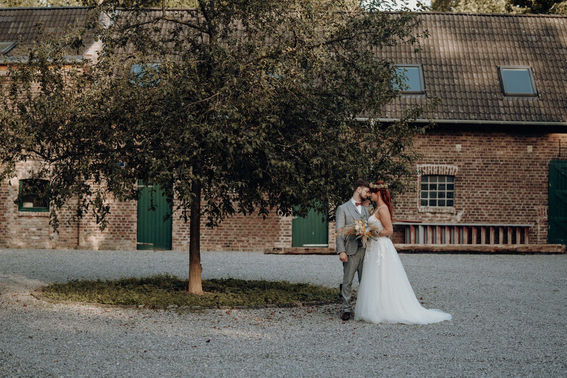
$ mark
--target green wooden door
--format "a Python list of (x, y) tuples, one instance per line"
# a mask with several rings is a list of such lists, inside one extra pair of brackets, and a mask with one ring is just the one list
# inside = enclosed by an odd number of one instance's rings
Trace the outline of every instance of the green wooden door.
[(328, 247), (328, 227), (327, 214), (318, 213), (314, 210), (310, 210), (307, 216), (303, 218), (298, 217), (293, 219), (292, 228), (292, 247)]
[(548, 235), (548, 243), (559, 244), (567, 244), (567, 161), (551, 160), (549, 167), (549, 198), (548, 221), (549, 226)]
[(138, 197), (137, 249), (164, 250), (170, 250), (172, 245), (172, 230), (171, 205), (167, 200), (162, 190), (157, 186), (139, 184)]

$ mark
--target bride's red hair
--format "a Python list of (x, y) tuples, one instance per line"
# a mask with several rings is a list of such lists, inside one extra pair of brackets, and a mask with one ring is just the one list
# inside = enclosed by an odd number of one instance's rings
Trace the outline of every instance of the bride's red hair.
[(393, 219), (393, 210), (390, 192), (385, 184), (383, 180), (379, 180), (374, 183), (370, 185), (370, 192), (375, 193), (380, 193), (381, 196), (384, 202), (388, 208), (392, 221)]

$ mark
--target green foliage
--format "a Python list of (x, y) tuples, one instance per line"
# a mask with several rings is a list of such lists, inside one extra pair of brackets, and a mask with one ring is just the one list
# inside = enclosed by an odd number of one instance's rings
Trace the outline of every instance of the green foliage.
[[(398, 94), (390, 88), (394, 70), (388, 61), (377, 58), (375, 52), (388, 44), (416, 41), (411, 30), (417, 25), (411, 14), (394, 15), (365, 11), (354, 1), (273, 1), (201, 2), (194, 12), (158, 12), (114, 13), (111, 27), (105, 37), (106, 50), (98, 67), (114, 74), (115, 80), (104, 88), (105, 107), (109, 110), (107, 140), (120, 141), (124, 148), (106, 150), (104, 155), (127, 164), (120, 174), (105, 172), (115, 178), (114, 182), (130, 183), (137, 178), (159, 183), (183, 210), (189, 209), (192, 202), (202, 194), (205, 201), (203, 211), (211, 226), (237, 212), (267, 214), (272, 208), (289, 215), (294, 206), (300, 206), (300, 215), (310, 207), (333, 207), (350, 194), (355, 177), (384, 178), (399, 188), (413, 157), (409, 144), (418, 129), (404, 122), (392, 126), (357, 121), (355, 117), (365, 114), (378, 115), (384, 105)], [(134, 64), (160, 62), (159, 85), (132, 84), (130, 67)], [(156, 28), (168, 33), (155, 34)]]
[[(44, 164), (34, 175), (49, 180), (51, 225), (58, 226), (57, 210), (77, 198), (76, 216), (81, 217), (89, 210), (104, 228), (111, 200), (137, 199), (137, 180), (158, 184), (184, 215), (192, 209), (197, 234), (202, 214), (212, 227), (234, 213), (291, 214), (296, 207), (301, 217), (311, 208), (326, 212), (350, 196), (355, 178), (385, 179), (396, 192), (402, 189), (416, 157), (411, 145), (413, 137), (424, 129), (407, 122), (420, 116), (421, 109), (412, 109), (402, 121), (390, 125), (358, 120), (358, 116), (379, 116), (385, 104), (398, 95), (391, 85), (396, 73), (390, 61), (378, 57), (382, 48), (398, 43), (415, 44), (420, 34), (415, 16), (405, 12), (394, 14), (375, 11), (381, 2), (366, 0), (364, 9), (356, 0), (250, 0), (246, 1), (199, 1), (197, 10), (148, 10), (141, 7), (124, 10), (121, 2), (106, 2), (94, 8), (89, 30), (68, 32), (64, 40), (43, 41), (30, 51), (25, 64), (12, 64), (3, 82), (0, 121), (2, 132), (0, 179), (12, 177), (17, 161), (36, 160)], [(69, 62), (69, 51), (75, 51), (90, 33), (101, 39), (104, 47), (96, 62)], [(134, 65), (153, 68), (140, 75), (131, 70)], [(199, 246), (191, 244), (192, 257)]]
[(555, 14), (567, 14), (567, 1), (561, 0), (433, 0), (431, 6), (432, 10), (443, 12), (489, 13), (532, 13)]
[(556, 14), (566, 14), (565, 10), (567, 2), (563, 0), (510, 0), (513, 5), (522, 9), (525, 13)]
[(448, 12), (477, 13), (509, 13), (513, 12), (513, 8), (511, 5), (509, 0), (432, 0), (431, 7), (433, 11)]
[(316, 304), (335, 303), (338, 299), (338, 290), (313, 285), (297, 283), (265, 281), (261, 280), (251, 281), (232, 279), (220, 279), (204, 280), (202, 285), (206, 295), (187, 295), (187, 282), (170, 275), (158, 275), (146, 278), (131, 278), (103, 281), (72, 281), (61, 284), (51, 284), (42, 289), (42, 295), (50, 300), (117, 305), (129, 305), (142, 306), (147, 308), (164, 309), (173, 306), (177, 308), (233, 308), (237, 307), (252, 308), (271, 306), (291, 306), (303, 304)]
[(95, 212), (103, 208), (92, 206), (97, 198), (104, 198), (105, 193), (99, 189), (93, 189), (92, 183), (100, 183), (100, 177), (90, 182), (95, 161), (93, 154), (96, 148), (89, 136), (96, 136), (91, 118), (97, 110), (93, 105), (97, 94), (93, 85), (93, 77), (88, 71), (80, 72), (80, 66), (85, 62), (70, 60), (69, 56), (82, 41), (85, 31), (70, 30), (63, 39), (55, 40), (49, 39), (36, 46), (27, 57), (18, 57), (19, 62), (9, 64), (7, 73), (0, 82), (0, 94), (3, 100), (0, 106), (0, 124), (2, 132), (2, 143), (0, 147), (0, 179), (12, 178), (16, 163), (23, 161), (35, 161), (39, 164), (30, 174), (31, 178), (48, 179), (49, 185), (45, 189), (50, 193), (51, 209), (51, 224), (57, 228), (58, 222), (56, 209), (62, 208), (72, 196), (80, 198), (82, 205), (77, 215), (81, 215), (82, 210), (90, 207)]

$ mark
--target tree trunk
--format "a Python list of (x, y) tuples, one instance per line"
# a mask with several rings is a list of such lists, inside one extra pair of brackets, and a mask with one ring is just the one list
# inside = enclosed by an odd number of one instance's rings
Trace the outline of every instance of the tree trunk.
[(190, 234), (189, 257), (189, 279), (188, 290), (189, 294), (203, 295), (201, 275), (202, 269), (200, 258), (200, 230), (201, 208), (201, 184), (195, 181), (192, 185), (192, 192), (194, 196), (191, 206), (190, 219)]

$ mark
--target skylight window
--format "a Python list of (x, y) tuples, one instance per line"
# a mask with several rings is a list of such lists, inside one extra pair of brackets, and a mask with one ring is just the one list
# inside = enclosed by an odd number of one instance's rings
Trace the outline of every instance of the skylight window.
[(155, 62), (153, 63), (140, 63), (132, 64), (130, 72), (133, 77), (134, 78), (130, 81), (134, 84), (144, 87), (154, 87), (158, 85), (160, 81), (159, 76), (159, 72), (160, 62)]
[(0, 41), (0, 54), (5, 54), (7, 53), (16, 45), (15, 42), (9, 41)]
[(421, 65), (395, 65), (395, 73), (399, 80), (393, 83), (393, 88), (396, 90), (400, 90), (402, 94), (421, 94), (425, 93), (423, 73)]
[(507, 96), (536, 96), (537, 94), (532, 72), (529, 67), (500, 67), (499, 72), (503, 93)]

